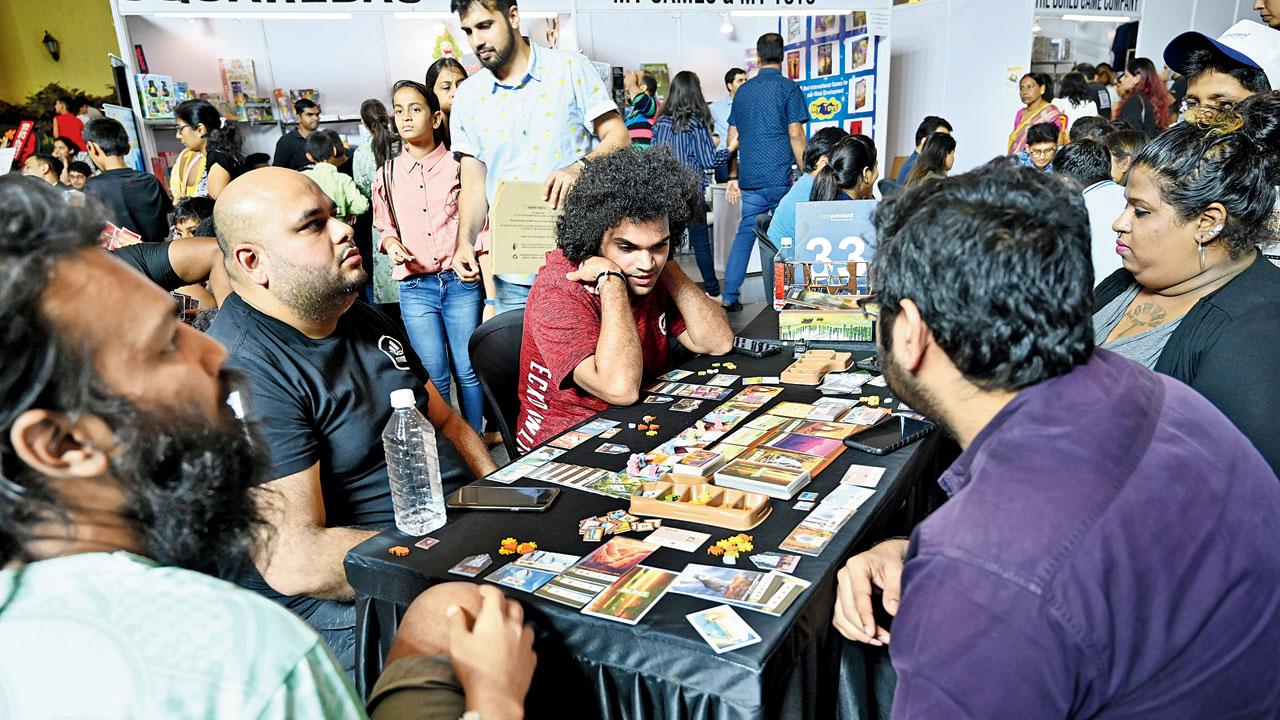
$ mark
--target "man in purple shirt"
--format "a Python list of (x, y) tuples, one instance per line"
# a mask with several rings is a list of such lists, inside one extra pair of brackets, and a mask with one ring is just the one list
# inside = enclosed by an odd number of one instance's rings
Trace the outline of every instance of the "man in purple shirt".
[(1252, 444), (1210, 403), (1183, 384), (1092, 346), (1090, 239), (1087, 212), (1080, 198), (1053, 177), (999, 160), (970, 173), (908, 191), (881, 209), (874, 276), (880, 296), (880, 349), (886, 377), (901, 399), (943, 424), (965, 450), (940, 481), (951, 499), (917, 528), (910, 540), (889, 540), (851, 559), (841, 572), (834, 626), (848, 638), (875, 645), (890, 643), (889, 628), (873, 616), (873, 592), (883, 591), (882, 606), (894, 618), (890, 654), (898, 676), (893, 717), (950, 718), (1272, 718), (1280, 711), (1280, 484)]

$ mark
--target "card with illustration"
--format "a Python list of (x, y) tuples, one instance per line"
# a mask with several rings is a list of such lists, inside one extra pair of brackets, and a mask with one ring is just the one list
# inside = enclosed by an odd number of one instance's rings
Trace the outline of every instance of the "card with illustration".
[(485, 577), (485, 580), (526, 592), (533, 592), (555, 576), (554, 572), (545, 571), (532, 568), (522, 567), (510, 563)]
[(473, 578), (477, 576), (492, 564), (492, 558), (486, 553), (470, 556), (465, 558), (451, 568), (448, 572), (454, 574), (461, 575), (466, 577)]
[(780, 429), (783, 432), (841, 440), (864, 428), (857, 425), (846, 423), (821, 421), (795, 420), (782, 425)]
[(751, 427), (748, 425), (734, 431), (734, 432), (724, 438), (724, 443), (749, 447), (769, 437), (773, 431), (757, 429)]
[(536, 470), (540, 466), (537, 464), (528, 464), (520, 462), (516, 462), (502, 467), (485, 477), (485, 479), (504, 484), (508, 484), (524, 477)]
[(658, 380), (673, 381), (678, 381), (693, 374), (691, 371), (679, 369), (674, 369), (666, 373), (657, 377)]
[(780, 415), (768, 414), (756, 418), (746, 423), (744, 427), (761, 430), (770, 430), (779, 426), (787, 422), (788, 418)]
[(566, 569), (579, 560), (579, 556), (540, 550), (537, 550), (520, 556), (513, 564), (523, 567), (528, 567), (558, 573)]
[(630, 448), (626, 445), (613, 443), (604, 443), (595, 449), (595, 452), (605, 454), (625, 454), (630, 452)]
[(739, 459), (752, 463), (756, 463), (797, 472), (802, 471), (812, 474), (822, 463), (824, 459), (820, 457), (764, 446), (754, 448), (740, 455)]
[(758, 567), (764, 570), (775, 570), (786, 573), (793, 573), (801, 558), (797, 555), (772, 552), (764, 552), (751, 555), (749, 559)]
[(801, 453), (821, 458), (833, 455), (843, 450), (843, 443), (839, 440), (823, 437), (785, 433), (765, 443), (769, 447)]
[(721, 373), (707, 381), (708, 385), (723, 387), (727, 387), (736, 383), (741, 376), (735, 374)]
[(548, 445), (558, 448), (569, 449), (576, 447), (592, 437), (594, 435), (576, 431), (569, 431), (549, 442)]
[(689, 564), (670, 587), (671, 591), (675, 593), (741, 604), (746, 602), (758, 582), (765, 577), (763, 573), (730, 567)]
[(776, 385), (772, 386), (767, 385), (752, 385), (745, 387), (733, 398), (734, 402), (755, 407), (762, 406), (782, 392), (783, 388)]
[(545, 463), (554, 460), (565, 453), (565, 450), (551, 447), (544, 446), (536, 449), (525, 455), (520, 460), (521, 463)]
[(726, 652), (761, 642), (761, 638), (736, 612), (733, 608), (726, 605), (721, 605), (687, 615), (686, 617), (698, 633), (717, 654)]
[(678, 574), (668, 570), (652, 567), (637, 565), (598, 595), (582, 610), (584, 614), (631, 624), (637, 624), (666, 592)]
[(413, 545), (416, 547), (425, 550), (429, 549), (440, 542), (437, 538), (429, 537), (424, 537)]
[(814, 405), (806, 403), (784, 402), (779, 403), (768, 411), (770, 414), (787, 418), (792, 418), (803, 419), (814, 410)]
[(779, 545), (779, 549), (816, 557), (822, 552), (833, 536), (831, 531), (810, 525), (803, 522), (794, 528), (788, 536)]
[(606, 430), (598, 436), (603, 439), (607, 439), (611, 438), (615, 436), (621, 432), (621, 428), (614, 427)]
[(560, 574), (536, 590), (535, 595), (579, 609), (583, 607), (607, 586), (603, 585), (580, 584), (592, 589), (585, 589), (569, 582), (572, 578)]
[(647, 404), (663, 404), (672, 402), (674, 398), (666, 396), (650, 394), (645, 397), (643, 402)]
[(590, 580), (606, 580), (610, 582), (637, 565), (652, 553), (658, 546), (625, 537), (615, 537), (589, 554), (567, 570), (566, 574), (583, 576)]
[(701, 400), (690, 398), (682, 398), (672, 404), (670, 409), (675, 412), (691, 412), (697, 410), (702, 404)]
[(575, 430), (577, 432), (593, 436), (597, 435), (611, 428), (618, 426), (620, 422), (602, 418), (595, 418)]
[(749, 376), (742, 379), (743, 385), (775, 385), (780, 383), (780, 378), (777, 376)]

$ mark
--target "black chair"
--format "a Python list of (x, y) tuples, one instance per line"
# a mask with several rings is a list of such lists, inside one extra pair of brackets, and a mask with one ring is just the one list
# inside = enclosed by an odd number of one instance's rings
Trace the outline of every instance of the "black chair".
[(516, 423), (520, 409), (518, 391), (523, 324), (523, 308), (502, 313), (480, 325), (469, 339), (469, 352), (473, 367), (487, 401), (496, 411), (495, 421), (510, 458), (514, 461), (521, 455), (515, 441)]
[(884, 178), (878, 181), (877, 186), (883, 199), (887, 199), (892, 197), (897, 194), (902, 190), (902, 186), (894, 179)]

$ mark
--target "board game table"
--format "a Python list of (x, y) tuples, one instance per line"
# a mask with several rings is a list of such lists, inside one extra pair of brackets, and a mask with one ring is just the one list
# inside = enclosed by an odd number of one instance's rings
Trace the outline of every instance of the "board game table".
[[(668, 592), (636, 626), (581, 614), (578, 610), (518, 590), (502, 589), (524, 604), (526, 618), (535, 630), (538, 663), (527, 705), (529, 717), (620, 718), (836, 718), (838, 704), (848, 705), (848, 692), (862, 693), (864, 680), (841, 671), (850, 646), (831, 626), (837, 571), (851, 554), (884, 537), (909, 533), (910, 506), (942, 472), (939, 448), (950, 443), (937, 432), (886, 457), (846, 449), (804, 489), (825, 494), (837, 486), (847, 467), (854, 463), (888, 468), (875, 491), (817, 558), (803, 556), (794, 574), (813, 583), (781, 618), (739, 608), (739, 614), (762, 636), (762, 642), (718, 655), (696, 633), (684, 616), (718, 603)], [(357, 593), (356, 683), (362, 694), (371, 689), (404, 608), (423, 590), (436, 583), (467, 579), (446, 572), (464, 557), (488, 552), (495, 561), (475, 582), (514, 558), (496, 553), (503, 537), (536, 541), (540, 549), (583, 556), (600, 545), (584, 541), (577, 533), (579, 520), (628, 507), (624, 500), (563, 487), (559, 497), (546, 513), (450, 511), (447, 525), (431, 535), (440, 542), (426, 551), (412, 546), (416, 539), (391, 528), (352, 549), (345, 561), (347, 576)], [(670, 412), (668, 403), (609, 408), (598, 416), (621, 421), (623, 430), (609, 440), (591, 439), (556, 459), (560, 462), (621, 470), (628, 456), (594, 453), (602, 441), (625, 444), (634, 452), (645, 452), (672, 437), (722, 401), (705, 400), (699, 412)], [(720, 564), (705, 547), (737, 531), (671, 520), (663, 524), (711, 533), (711, 539), (694, 553), (661, 547), (642, 564), (678, 571), (690, 563)], [(793, 501), (773, 500), (772, 514), (751, 532), (756, 551), (774, 550), (807, 513), (792, 508)], [(735, 374), (777, 376), (792, 360), (789, 348), (763, 359), (732, 353), (722, 358), (696, 357), (682, 368), (695, 371), (709, 368), (713, 362), (733, 361)], [(758, 416), (780, 401), (811, 402), (821, 396), (813, 387), (783, 385), (783, 392), (750, 417)], [(656, 438), (625, 427), (645, 415), (656, 415), (661, 428)], [(412, 548), (408, 557), (393, 557), (388, 550), (396, 544)], [(863, 393), (892, 397), (889, 389), (867, 386)], [(527, 478), (513, 482), (517, 486), (543, 486)], [(758, 569), (743, 555), (737, 566)]]

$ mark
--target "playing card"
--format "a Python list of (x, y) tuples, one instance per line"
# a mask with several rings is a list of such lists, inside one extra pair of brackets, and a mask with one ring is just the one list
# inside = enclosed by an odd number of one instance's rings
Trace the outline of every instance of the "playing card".
[(430, 537), (425, 537), (414, 544), (414, 546), (425, 550), (430, 548), (439, 542), (438, 539)]
[(761, 642), (761, 638), (733, 609), (725, 604), (714, 607), (687, 615), (686, 617), (698, 633), (711, 647), (718, 654)]
[(815, 507), (815, 503), (811, 501), (801, 501), (797, 502), (793, 505), (794, 509), (802, 511), (807, 511), (811, 510)]
[(777, 376), (749, 376), (742, 379), (743, 385), (773, 385), (780, 384), (780, 378)]
[(658, 376), (657, 380), (677, 381), (687, 377), (693, 373), (690, 371), (678, 369), (674, 369), (662, 375)]
[(739, 375), (725, 373), (721, 373), (706, 381), (708, 385), (722, 387), (728, 387), (734, 384), (740, 377)]
[(621, 428), (610, 428), (610, 429), (603, 432), (599, 435), (600, 438), (605, 439), (611, 438), (618, 434), (621, 430)]
[(876, 488), (887, 468), (854, 464), (848, 468), (841, 480), (841, 484), (853, 485), (866, 488)]
[(803, 501), (815, 501), (819, 497), (819, 493), (815, 492), (803, 492), (798, 495), (798, 500)]
[(670, 409), (676, 412), (691, 412), (698, 409), (700, 406), (702, 401), (697, 399), (687, 398), (683, 398), (673, 403)]
[(598, 453), (609, 454), (625, 454), (630, 452), (630, 448), (626, 445), (611, 443), (603, 443), (594, 451)]
[(710, 534), (666, 526), (662, 526), (644, 538), (644, 542), (687, 552), (693, 552), (710, 539)]
[(576, 429), (576, 432), (594, 436), (618, 425), (618, 421), (601, 418), (596, 418)]
[(672, 402), (674, 398), (660, 395), (649, 395), (644, 399), (644, 403), (651, 404), (663, 404)]
[(491, 557), (486, 553), (471, 556), (464, 558), (447, 572), (471, 578), (475, 577), (485, 569), (492, 563)]
[(786, 573), (792, 573), (798, 565), (800, 559), (799, 555), (770, 552), (752, 554), (749, 559), (758, 567), (764, 570), (775, 570)]
[(549, 442), (548, 444), (553, 447), (567, 449), (571, 449), (591, 438), (592, 435), (576, 431), (569, 431)]
[(533, 592), (554, 577), (557, 573), (509, 564), (486, 576), (485, 580), (527, 592)]

